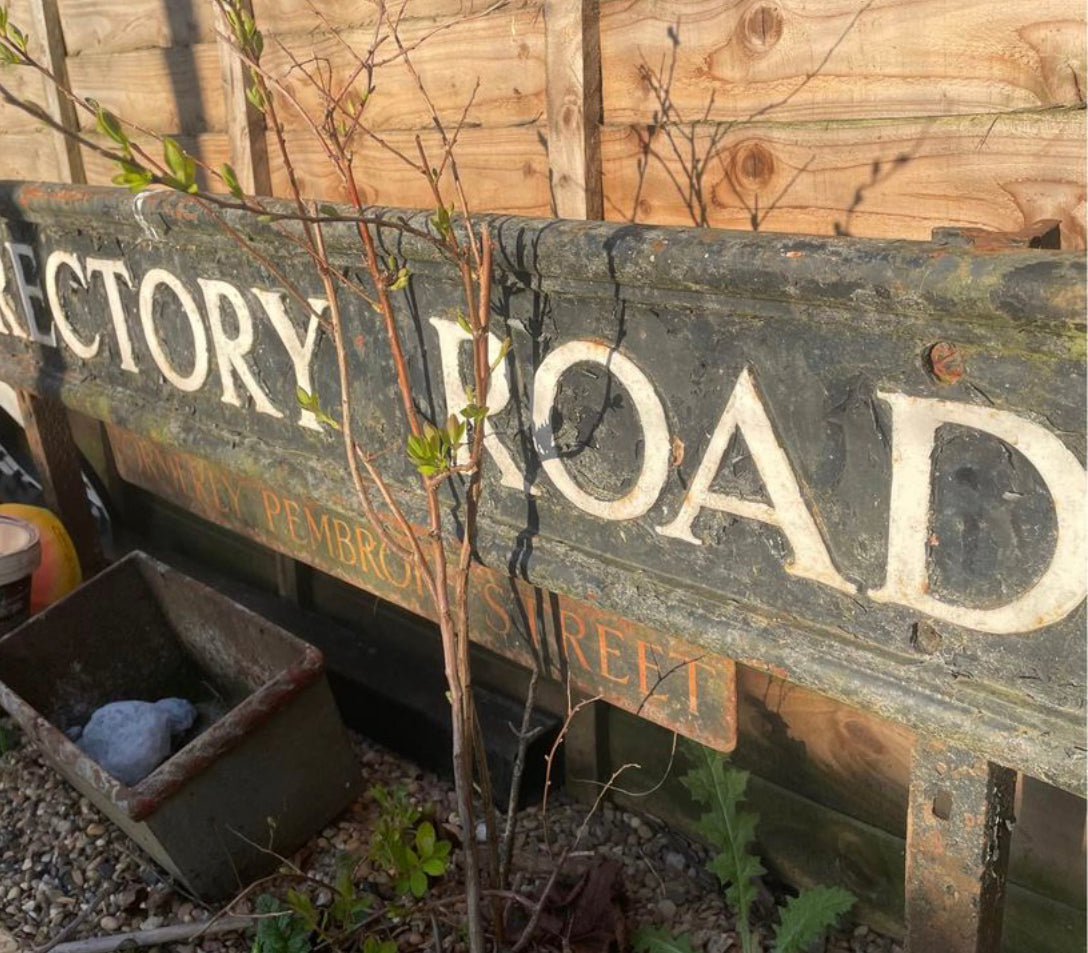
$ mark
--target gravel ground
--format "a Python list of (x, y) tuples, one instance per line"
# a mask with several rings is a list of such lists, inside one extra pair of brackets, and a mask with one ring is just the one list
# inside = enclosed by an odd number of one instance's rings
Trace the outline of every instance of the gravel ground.
[[(24, 746), (0, 756), (0, 925), (27, 951), (45, 943), (98, 897), (98, 907), (73, 934), (72, 939), (208, 919), (217, 911), (186, 895), (80, 795), (41, 761), (34, 747)], [(590, 822), (585, 837), (568, 863), (573, 877), (589, 866), (595, 855), (611, 856), (622, 864), (628, 930), (645, 925), (667, 925), (676, 932), (689, 932), (696, 951), (726, 953), (739, 949), (732, 920), (722, 902), (713, 877), (705, 871), (706, 850), (651, 817), (605, 806)], [(586, 808), (560, 797), (553, 798), (545, 819), (536, 806), (522, 812), (515, 848), (515, 869), (522, 871), (518, 891), (529, 896), (551, 871), (548, 843), (557, 854), (568, 844), (586, 815)], [(363, 738), (354, 741), (368, 784), (404, 785), (417, 804), (433, 804), (436, 819), (456, 828), (455, 803), (451, 786)], [(310, 875), (328, 875), (344, 850), (364, 856), (377, 805), (366, 795), (292, 859)], [(902, 953), (900, 945), (859, 925), (835, 933), (826, 945), (827, 953)], [(239, 935), (170, 946), (172, 953), (248, 953), (251, 943)], [(432, 946), (430, 922), (405, 922), (395, 936), (401, 951)], [(319, 905), (329, 902), (328, 892), (311, 886), (311, 894)], [(462, 951), (450, 933), (444, 945), (454, 953)], [(359, 873), (381, 883), (384, 875), (373, 875), (364, 863)], [(770, 913), (773, 900), (768, 893), (762, 901), (764, 915)], [(251, 912), (244, 900), (233, 912)], [(0, 928), (0, 951), (4, 950), (4, 931)]]

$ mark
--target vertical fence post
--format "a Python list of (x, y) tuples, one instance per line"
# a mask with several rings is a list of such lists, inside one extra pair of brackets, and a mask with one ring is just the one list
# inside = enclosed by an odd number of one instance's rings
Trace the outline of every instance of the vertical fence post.
[[(263, 114), (250, 103), (246, 96), (248, 74), (246, 66), (234, 50), (229, 39), (230, 28), (221, 10), (217, 7), (215, 19), (217, 30), (217, 45), (222, 81), (226, 123), (230, 148), (231, 161), (243, 192), (252, 195), (271, 195), (271, 182)], [(252, 15), (252, 4), (246, 0), (245, 9)]]
[(555, 214), (562, 218), (603, 219), (603, 193), (601, 177), (600, 128), (603, 115), (598, 0), (545, 0), (545, 30), (546, 89), (549, 167)]
[(1015, 772), (942, 742), (918, 738), (911, 770), (907, 839), (906, 882), (907, 950), (911, 953), (999, 953), (1015, 789)]
[[(84, 575), (94, 574), (104, 566), (104, 560), (96, 525), (89, 506), (83, 482), (80, 455), (74, 441), (65, 408), (58, 399), (20, 389), (18, 399), (30, 451), (43, 486), (46, 503), (57, 515), (72, 538)], [(85, 183), (86, 177), (79, 145), (63, 131), (77, 131), (78, 123), (74, 106), (63, 90), (70, 89), (66, 66), (66, 53), (57, 0), (31, 0), (30, 9), (33, 37), (39, 43), (42, 62), (55, 78), (56, 82), (44, 81), (49, 115), (55, 125), (53, 135), (58, 157), (59, 174), (62, 179), (75, 184)]]
[[(600, 125), (603, 117), (598, 0), (545, 0), (545, 57), (549, 171), (554, 215), (571, 219), (603, 219), (603, 197), (600, 144)], [(566, 784), (569, 791), (584, 800), (592, 800), (600, 791), (599, 784), (608, 778), (610, 760), (608, 746), (608, 705), (598, 701), (576, 716), (564, 744)]]
[(56, 79), (56, 84), (45, 79), (45, 93), (49, 115), (60, 128), (54, 131), (53, 136), (58, 158), (59, 175), (62, 181), (77, 184), (86, 183), (86, 177), (79, 144), (61, 130), (78, 130), (78, 122), (74, 105), (62, 90), (70, 90), (66, 64), (66, 52), (57, 0), (32, 0), (30, 7), (33, 37), (39, 40), (41, 47), (40, 55), (43, 63)]

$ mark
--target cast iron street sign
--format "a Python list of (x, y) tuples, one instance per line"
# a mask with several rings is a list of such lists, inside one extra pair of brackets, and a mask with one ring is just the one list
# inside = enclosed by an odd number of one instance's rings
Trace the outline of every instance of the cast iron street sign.
[[(1080, 255), (1025, 250), (982, 254), (952, 246), (496, 218), (495, 348), (507, 333), (514, 342), (493, 383), (480, 553), (485, 563), (474, 605), (482, 640), (517, 656), (533, 644), (580, 685), (724, 749), (733, 742), (732, 662), (756, 666), (1077, 792), (1084, 790), (1085, 480), (1084, 265)], [(265, 271), (189, 198), (79, 188), (7, 185), (0, 201), (5, 228), (0, 285), (0, 376), (109, 423), (121, 474), (203, 515), (414, 609), (424, 604), (410, 570), (382, 548), (354, 502), (338, 436), (324, 430), (294, 396), (299, 387), (339, 406), (331, 343)], [(458, 281), (428, 246), (389, 234), (383, 239), (414, 271), (400, 306), (420, 408), (435, 421), (464, 405)], [(424, 510), (405, 453), (392, 371), (379, 322), (365, 304), (345, 294), (360, 441), (378, 452), (419, 524)], [(299, 250), (270, 228), (238, 217), (232, 221), (316, 298), (321, 291)], [(361, 275), (346, 228), (329, 228), (329, 249), (345, 269)], [(645, 694), (668, 671), (653, 702)], [(460, 501), (450, 493), (451, 526)]]

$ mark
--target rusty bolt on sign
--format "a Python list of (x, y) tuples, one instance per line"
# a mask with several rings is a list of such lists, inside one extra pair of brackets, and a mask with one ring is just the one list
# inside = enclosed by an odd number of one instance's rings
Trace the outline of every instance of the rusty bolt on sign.
[(939, 383), (946, 384), (954, 384), (962, 378), (966, 369), (964, 357), (956, 345), (945, 341), (941, 341), (934, 344), (927, 350), (925, 359), (928, 370)]

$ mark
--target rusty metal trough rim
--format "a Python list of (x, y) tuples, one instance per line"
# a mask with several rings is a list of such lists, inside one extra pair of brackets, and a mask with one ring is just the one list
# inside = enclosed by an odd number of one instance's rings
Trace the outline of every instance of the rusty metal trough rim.
[[(733, 295), (755, 299), (916, 316), (953, 310), (965, 320), (999, 321), (1082, 334), (1086, 325), (1085, 253), (1029, 249), (982, 251), (942, 242), (802, 235), (686, 227), (564, 220), (481, 214), (473, 220), (490, 224), (496, 244), (496, 268), (535, 277), (622, 285), (639, 283), (663, 289)], [(161, 241), (188, 234), (204, 237), (221, 226), (199, 198), (160, 188), (135, 195), (121, 188), (0, 180), (0, 217), (43, 224), (62, 218), (102, 225), (103, 218)], [(431, 244), (393, 229), (378, 230), (383, 247), (412, 262), (440, 262), (442, 257)], [(227, 209), (216, 213), (255, 241), (284, 242), (281, 233), (246, 211)], [(326, 241), (331, 251), (357, 251), (357, 235), (349, 222), (326, 225)], [(428, 230), (429, 213), (420, 210), (373, 207), (374, 215), (402, 219), (418, 229)], [(924, 268), (925, 280), (918, 286), (905, 286), (901, 275)], [(295, 209), (287, 200), (263, 200), (268, 209), (289, 214)], [(347, 216), (354, 214), (348, 206), (332, 206)]]
[[(239, 615), (253, 619), (298, 643), (302, 650), (300, 658), (248, 696), (135, 786), (127, 786), (115, 779), (89, 758), (64, 734), (0, 679), (0, 706), (8, 710), (27, 734), (41, 747), (55, 756), (60, 763), (71, 765), (77, 773), (135, 821), (140, 822), (153, 814), (169, 797), (239, 743), (324, 674), (325, 662), (321, 651), (204, 584), (185, 576), (193, 586), (206, 591), (209, 598), (229, 601)], [(82, 585), (87, 586), (134, 563), (145, 571), (179, 576), (183, 574), (137, 549)], [(43, 620), (62, 603), (56, 603), (27, 622)], [(23, 630), (21, 626), (0, 640), (0, 644)]]

